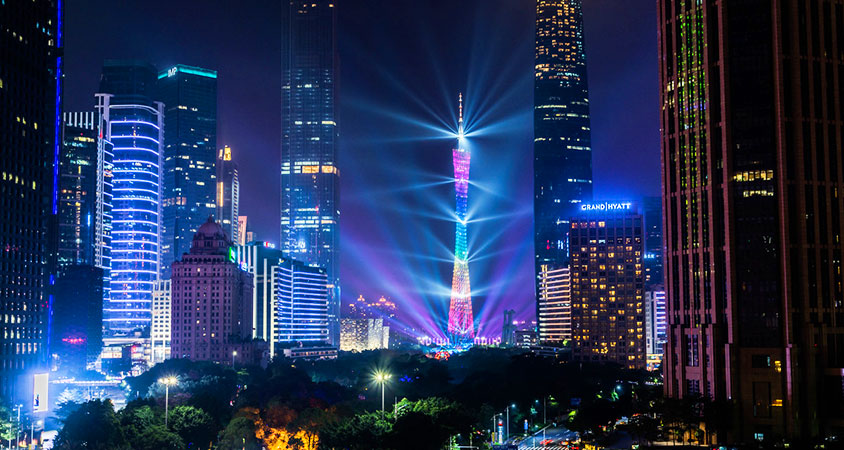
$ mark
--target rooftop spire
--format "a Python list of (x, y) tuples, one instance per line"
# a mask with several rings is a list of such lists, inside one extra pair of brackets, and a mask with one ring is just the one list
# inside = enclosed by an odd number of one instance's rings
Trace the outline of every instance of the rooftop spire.
[(459, 93), (459, 110), (458, 133), (458, 137), (462, 139), (464, 137), (463, 114), (463, 106), (462, 93)]

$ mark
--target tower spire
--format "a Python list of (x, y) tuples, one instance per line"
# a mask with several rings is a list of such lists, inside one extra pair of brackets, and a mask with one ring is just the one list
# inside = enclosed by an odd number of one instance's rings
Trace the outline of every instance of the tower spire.
[(463, 116), (463, 106), (462, 93), (459, 93), (459, 110), (458, 133), (458, 137), (462, 139), (464, 135)]

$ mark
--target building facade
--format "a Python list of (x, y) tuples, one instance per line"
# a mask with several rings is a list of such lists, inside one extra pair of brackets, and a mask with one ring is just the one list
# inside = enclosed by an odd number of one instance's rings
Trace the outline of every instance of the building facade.
[(642, 206), (645, 246), (644, 260), (646, 288), (664, 285), (664, 270), (663, 266), (664, 250), (663, 225), (662, 202), (662, 197), (645, 197), (642, 201)]
[(65, 375), (81, 374), (89, 365), (94, 363), (102, 350), (103, 286), (103, 268), (92, 265), (71, 265), (61, 269), (61, 275), (55, 280), (53, 310), (50, 332), (51, 336), (51, 354), (54, 355), (53, 366), (58, 368)]
[(667, 319), (666, 315), (665, 292), (661, 286), (655, 286), (645, 291), (646, 331), (646, 344), (649, 363), (654, 362), (661, 362), (664, 350), (664, 346), (666, 341)]
[(753, 439), (812, 439), (841, 432), (844, 425), (844, 279), (841, 270), (844, 175), (842, 171), (842, 75), (844, 71), (842, 24), (844, 5), (827, 0), (787, 0), (739, 2), (660, 0), (658, 6), (662, 131), (663, 191), (665, 214), (668, 338), (664, 360), (666, 396), (678, 398), (698, 395), (731, 405), (733, 432), (718, 438), (722, 442), (747, 442)]
[(369, 350), (384, 349), (389, 348), (389, 335), (390, 327), (385, 325), (384, 319), (380, 318), (361, 319), (343, 318), (341, 321), (341, 337), (339, 349), (342, 351), (351, 351), (360, 352)]
[(98, 113), (102, 119), (101, 139), (113, 148), (111, 256), (110, 285), (109, 298), (104, 303), (105, 343), (112, 339), (116, 342), (128, 339), (149, 339), (151, 320), (152, 292), (159, 273), (161, 230), (162, 159), (164, 129), (163, 122), (163, 104), (155, 100), (157, 71), (151, 64), (137, 61), (108, 60), (104, 63), (98, 98)]
[(538, 330), (538, 337), (541, 345), (562, 346), (569, 342), (572, 337), (571, 282), (570, 271), (568, 267), (556, 269), (550, 269), (548, 265), (543, 265), (540, 275)]
[(631, 369), (641, 369), (646, 367), (646, 327), (644, 297), (643, 242), (643, 220), (630, 202), (608, 203), (581, 204), (581, 214), (572, 218), (570, 231), (571, 261), (570, 272), (571, 280), (572, 350), (573, 359), (577, 361), (613, 362)]
[(0, 146), (2, 153), (0, 160), (0, 246), (5, 250), (0, 252), (0, 334), (0, 396), (25, 405), (32, 405), (33, 372), (45, 368), (49, 353), (47, 329), (51, 299), (49, 295), (48, 285), (54, 262), (49, 256), (54, 244), (48, 241), (51, 216), (58, 213), (58, 159), (61, 142), (62, 33), (60, 3), (47, 1), (32, 2), (5, 2), (0, 5), (0, 50), (3, 62), (0, 66)]
[(336, 9), (334, 0), (288, 0), (283, 8), (282, 31), (282, 124), (281, 159), (281, 250), (287, 255), (306, 264), (325, 268), (331, 287), (329, 318), (331, 325), (331, 342), (336, 346), (339, 342), (339, 236), (340, 207), (339, 202), (338, 130), (336, 100), (337, 96), (338, 54), (336, 42)]
[(238, 217), (239, 211), (239, 183), (237, 165), (232, 158), (232, 152), (230, 146), (226, 146), (219, 151), (216, 164), (216, 207), (217, 215), (216, 217), (226, 234), (231, 237), (233, 242), (238, 241), (239, 237)]
[(569, 218), (577, 214), (579, 205), (592, 199), (592, 158), (589, 101), (581, 0), (536, 0), (536, 12), (534, 106), (534, 195), (535, 272), (538, 280), (543, 264), (553, 269), (565, 267), (569, 258), (566, 235), (569, 225)]
[(189, 251), (193, 235), (209, 216), (216, 214), (216, 177), (217, 75), (216, 71), (192, 66), (177, 65), (160, 72), (157, 81), (159, 98), (165, 105), (164, 120), (165, 128), (163, 177), (164, 183), (162, 206), (163, 213), (162, 254), (161, 270), (163, 278), (169, 278), (170, 264)]
[[(329, 282), (325, 269), (309, 266), (295, 260), (283, 259), (275, 269), (277, 305), (275, 315), (274, 345), (288, 346), (292, 345), (307, 346), (317, 346), (329, 344)], [(278, 347), (274, 353), (279, 353)]]
[(98, 223), (102, 221), (102, 198), (98, 189), (100, 176), (98, 141), (97, 143), (98, 121), (95, 111), (63, 113), (63, 145), (59, 160), (58, 225), (58, 244), (57, 263), (59, 268), (75, 265), (94, 265), (96, 260)]
[(276, 285), (276, 268), (284, 258), (282, 252), (269, 242), (254, 241), (244, 245), (235, 246), (237, 262), (240, 267), (252, 274), (253, 278), (252, 301), (252, 337), (270, 343), (270, 357), (272, 358), (275, 354), (273, 342), (273, 328), (278, 299)]
[(150, 356), (152, 365), (162, 362), (170, 358), (171, 354), (171, 308), (172, 296), (171, 298), (172, 287), (171, 280), (167, 279), (159, 279), (156, 284), (153, 292), (152, 315), (152, 321), (150, 337)]
[[(195, 233), (189, 253), (184, 255), (181, 260), (174, 262), (171, 279), (171, 357), (204, 361), (213, 361), (223, 364), (233, 364), (243, 362), (248, 353), (244, 348), (245, 343), (250, 344), (252, 340), (252, 275), (240, 268), (237, 264), (231, 242), (219, 224), (209, 219)], [(255, 359), (256, 354), (249, 354), (249, 358)]]

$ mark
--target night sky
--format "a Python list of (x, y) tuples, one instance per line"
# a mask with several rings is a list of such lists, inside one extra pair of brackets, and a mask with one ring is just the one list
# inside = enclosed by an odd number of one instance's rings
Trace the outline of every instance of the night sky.
[[(457, 92), (466, 95), (466, 118), (472, 157), (470, 197), (470, 267), (476, 315), (481, 316), (482, 335), (498, 335), (503, 308), (516, 309), (518, 318), (533, 319), (532, 192), (532, 119), (534, 0), (338, 0), (338, 39), (340, 54), (341, 277), (343, 298), (388, 296), (397, 302), (405, 323), (433, 335), (446, 319), (455, 228), (449, 212), (454, 205), (449, 129), (456, 126)], [(65, 3), (65, 110), (91, 110), (104, 58), (146, 59), (161, 69), (177, 63), (216, 69), (219, 77), (218, 147), (230, 145), (240, 169), (241, 210), (259, 239), (278, 242), (280, 134), (280, 2), (266, 1), (213, 2), (194, 0), (92, 0)], [(583, 0), (591, 103), (595, 194), (598, 199), (630, 199), (659, 193), (659, 142), (656, 1)]]

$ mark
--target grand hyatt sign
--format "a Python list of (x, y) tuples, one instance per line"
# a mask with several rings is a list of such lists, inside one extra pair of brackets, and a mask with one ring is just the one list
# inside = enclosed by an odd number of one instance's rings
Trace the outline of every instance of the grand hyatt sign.
[(603, 202), (601, 203), (592, 203), (584, 204), (580, 205), (580, 210), (585, 212), (596, 211), (624, 211), (629, 210), (633, 207), (631, 202)]

